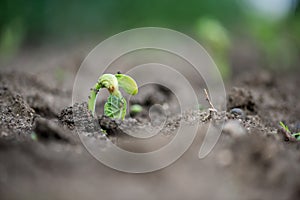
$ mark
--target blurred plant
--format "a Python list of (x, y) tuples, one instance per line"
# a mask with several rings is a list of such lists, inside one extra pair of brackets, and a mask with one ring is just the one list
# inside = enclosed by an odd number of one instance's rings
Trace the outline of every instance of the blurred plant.
[(61, 85), (62, 85), (66, 77), (66, 72), (64, 68), (62, 67), (57, 67), (56, 69), (55, 67), (54, 74), (55, 80)]
[(32, 140), (35, 141), (39, 140), (38, 139), (37, 134), (34, 132), (33, 131), (30, 135)]
[(7, 60), (11, 58), (14, 54), (16, 54), (20, 47), (24, 37), (24, 28), (22, 22), (21, 24), (21, 20), (15, 19), (8, 23), (4, 26), (0, 33), (0, 53), (1, 59)]
[(200, 111), (204, 111), (205, 109), (205, 107), (201, 104), (199, 102), (198, 106), (197, 104), (195, 109), (199, 110)]
[(251, 37), (255, 39), (256, 43), (261, 50), (264, 55), (265, 64), (268, 68), (276, 70), (279, 69), (287, 69), (291, 68), (296, 61), (297, 57), (297, 49), (294, 43), (293, 38), (287, 31), (288, 27), (282, 28), (286, 26), (279, 22), (275, 22), (267, 20), (262, 19), (258, 19), (253, 16), (253, 19), (249, 19), (249, 25), (247, 28), (251, 36)]
[(223, 77), (224, 78), (228, 78), (230, 75), (230, 71), (229, 58), (228, 53), (231, 46), (231, 42), (229, 36), (229, 35), (225, 27), (217, 20), (210, 18), (202, 18), (197, 22), (196, 27), (196, 32), (198, 36), (203, 43), (204, 47), (208, 49), (208, 50), (212, 55)]
[(142, 106), (138, 104), (135, 104), (131, 106), (130, 109), (130, 113), (132, 114), (136, 114), (142, 112), (143, 108)]
[(285, 125), (281, 120), (279, 123), (282, 128), (286, 131), (290, 133), (291, 133), (291, 132), (288, 127), (289, 126)]
[(300, 141), (300, 137), (298, 136), (300, 136), (300, 132), (296, 133), (291, 133), (291, 132), (288, 126), (286, 125), (281, 121), (279, 122), (280, 126), (285, 130), (283, 131), (287, 131), (285, 132), (291, 135), (291, 136), (295, 138), (299, 141)]
[(30, 42), (34, 41), (36, 45), (52, 39), (62, 41), (78, 42), (78, 37), (82, 40), (83, 35), (89, 39), (92, 35), (98, 40), (109, 36), (118, 32), (137, 27), (154, 26), (170, 28), (185, 32), (190, 30), (191, 23), (198, 19), (202, 16), (209, 15), (226, 22), (236, 21), (236, 16), (240, 14), (238, 4), (236, 0), (216, 0), (202, 1), (196, 0), (171, 2), (168, 0), (154, 0), (150, 1), (130, 0), (117, 0), (107, 1), (103, 0), (95, 1), (74, 1), (71, 5), (68, 1), (48, 0), (29, 1), (17, 0), (2, 0), (0, 3), (0, 30), (2, 30), (6, 24), (17, 18), (22, 19), (23, 27), (26, 28), (25, 42)]
[(297, 27), (295, 30), (295, 22), (299, 21), (299, 17), (294, 14), (295, 8), (297, 4), (297, 0), (288, 0), (284, 1), (280, 0), (244, 0), (240, 2), (243, 8), (245, 19), (247, 24), (243, 30), (253, 39), (260, 52), (261, 58), (264, 63), (263, 64), (270, 69), (275, 70), (290, 69), (296, 65), (299, 52), (297, 46), (297, 39), (298, 41)]
[(104, 114), (109, 117), (117, 119), (124, 119), (126, 114), (127, 104), (126, 99), (124, 98), (119, 90), (119, 86), (120, 87), (127, 93), (131, 95), (134, 95), (138, 93), (138, 88), (136, 82), (129, 76), (122, 74), (114, 74), (116, 75), (108, 74), (103, 74), (98, 80), (98, 81), (95, 85), (91, 90), (91, 91), (88, 102), (88, 108), (94, 115), (95, 111), (95, 105), (97, 96), (100, 89), (105, 88), (109, 91), (110, 94), (104, 106)]

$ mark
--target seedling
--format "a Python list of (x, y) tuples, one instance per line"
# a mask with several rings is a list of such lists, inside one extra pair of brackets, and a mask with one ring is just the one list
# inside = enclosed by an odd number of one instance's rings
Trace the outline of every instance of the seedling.
[(286, 125), (281, 121), (279, 123), (280, 125), (285, 131), (287, 133), (299, 141), (300, 141), (300, 132), (296, 133), (291, 133), (291, 132), (288, 126)]
[(288, 127), (289, 126), (285, 125), (281, 120), (279, 123), (280, 125), (286, 132), (291, 133), (291, 132)]
[(91, 90), (91, 92), (88, 101), (88, 109), (92, 112), (93, 116), (95, 112), (95, 106), (98, 93), (100, 89), (105, 88), (109, 91), (110, 94), (104, 106), (104, 115), (105, 115), (111, 118), (118, 119), (124, 119), (126, 114), (127, 104), (126, 99), (124, 98), (119, 90), (119, 87), (123, 89), (127, 94), (134, 95), (138, 93), (138, 88), (136, 83), (130, 76), (118, 73), (114, 75), (112, 74), (104, 74), (99, 77), (98, 81)]
[(34, 132), (32, 132), (31, 135), (30, 135), (32, 140), (37, 141), (38, 139), (37, 134)]
[(142, 106), (138, 104), (135, 104), (131, 106), (130, 109), (130, 113), (135, 114), (142, 112), (143, 108)]

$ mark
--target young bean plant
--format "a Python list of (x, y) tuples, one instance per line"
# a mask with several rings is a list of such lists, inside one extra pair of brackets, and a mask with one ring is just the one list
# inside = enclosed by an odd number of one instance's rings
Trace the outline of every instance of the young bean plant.
[(88, 109), (92, 112), (93, 116), (95, 112), (95, 106), (98, 93), (100, 89), (105, 88), (109, 91), (110, 94), (104, 106), (104, 115), (114, 119), (124, 119), (126, 114), (127, 104), (126, 99), (122, 95), (119, 88), (122, 88), (127, 94), (134, 95), (138, 93), (138, 88), (136, 82), (130, 76), (123, 74), (118, 73), (114, 75), (112, 74), (104, 74), (99, 77), (98, 81), (91, 90), (90, 95), (88, 101)]

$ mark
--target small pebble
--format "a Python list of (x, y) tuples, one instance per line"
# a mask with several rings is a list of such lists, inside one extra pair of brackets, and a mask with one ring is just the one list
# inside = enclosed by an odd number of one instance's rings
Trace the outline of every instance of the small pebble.
[(245, 128), (241, 125), (239, 121), (235, 120), (229, 120), (229, 121), (225, 123), (223, 130), (223, 132), (227, 133), (232, 136), (234, 137), (238, 137), (242, 136), (246, 134)]
[(236, 116), (238, 116), (242, 118), (246, 118), (244, 117), (246, 116), (244, 111), (242, 109), (238, 108), (234, 108), (230, 110), (230, 113)]

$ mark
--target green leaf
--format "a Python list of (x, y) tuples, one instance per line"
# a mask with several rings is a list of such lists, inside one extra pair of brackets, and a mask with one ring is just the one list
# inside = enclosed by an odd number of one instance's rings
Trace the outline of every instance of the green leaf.
[(118, 119), (123, 119), (125, 118), (127, 105), (125, 98), (121, 97), (117, 97), (117, 96), (111, 94), (108, 98), (107, 101), (104, 106), (104, 114), (109, 117), (111, 118)]
[(282, 128), (288, 132), (291, 133), (291, 132), (288, 127), (289, 126), (285, 125), (281, 120), (279, 123)]
[(300, 140), (300, 132), (292, 134), (292, 136), (296, 138), (298, 140)]
[(138, 88), (136, 83), (130, 76), (122, 74), (115, 74), (116, 79), (117, 78), (119, 86), (120, 87), (127, 93), (131, 95), (134, 95), (138, 93)]
[(130, 112), (134, 114), (139, 113), (143, 110), (143, 107), (142, 106), (138, 104), (135, 104), (130, 107)]

